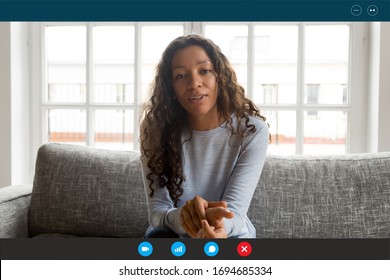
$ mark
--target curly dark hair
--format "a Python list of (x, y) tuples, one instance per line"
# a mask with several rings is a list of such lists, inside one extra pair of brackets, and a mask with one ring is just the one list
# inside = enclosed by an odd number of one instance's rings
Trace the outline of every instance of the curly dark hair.
[[(221, 52), (220, 48), (210, 40), (198, 35), (193, 34), (179, 37), (172, 41), (162, 54), (162, 58), (157, 67), (156, 74), (152, 88), (150, 100), (145, 105), (143, 111), (143, 119), (141, 125), (141, 147), (142, 159), (147, 165), (149, 172), (146, 177), (150, 182), (149, 186), (151, 190), (150, 197), (155, 193), (152, 187), (155, 180), (160, 188), (166, 187), (175, 206), (183, 192), (182, 184), (186, 178), (183, 172), (182, 147), (182, 133), (188, 126), (188, 118), (185, 110), (174, 97), (171, 63), (173, 58), (177, 51), (190, 46), (198, 46), (204, 49), (213, 64), (216, 75), (216, 80), (218, 87), (217, 108), (220, 115), (227, 123), (232, 135), (239, 135), (243, 137), (256, 131), (255, 126), (250, 123), (249, 116), (255, 116), (265, 121), (265, 117), (261, 115), (259, 110), (252, 101), (245, 96), (244, 88), (238, 84), (236, 75), (226, 56)], [(245, 127), (239, 126), (234, 128), (231, 116), (233, 112), (239, 123), (245, 118)]]

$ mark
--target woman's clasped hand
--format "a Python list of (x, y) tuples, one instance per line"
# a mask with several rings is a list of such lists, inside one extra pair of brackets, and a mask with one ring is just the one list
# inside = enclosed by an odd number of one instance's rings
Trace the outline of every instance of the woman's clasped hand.
[(182, 226), (189, 236), (193, 238), (226, 238), (227, 234), (223, 220), (224, 218), (231, 219), (235, 214), (229, 210), (225, 201), (207, 201), (199, 196), (195, 196), (192, 200), (188, 200), (181, 210), (180, 217), (180, 221)]

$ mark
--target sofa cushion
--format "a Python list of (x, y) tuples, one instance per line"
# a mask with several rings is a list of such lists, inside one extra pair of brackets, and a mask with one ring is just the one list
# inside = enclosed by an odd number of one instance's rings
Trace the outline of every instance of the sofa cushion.
[(139, 154), (135, 152), (109, 151), (64, 144), (45, 144), (38, 151), (31, 201), (29, 226), (31, 235), (50, 234), (66, 234), (79, 236), (120, 237), (142, 237), (148, 226), (148, 216), (139, 158)]
[(390, 153), (379, 153), (377, 154), (355, 154), (339, 156), (296, 156), (286, 157), (268, 156), (249, 211), (249, 215), (257, 230), (257, 236), (263, 238), (390, 238)]

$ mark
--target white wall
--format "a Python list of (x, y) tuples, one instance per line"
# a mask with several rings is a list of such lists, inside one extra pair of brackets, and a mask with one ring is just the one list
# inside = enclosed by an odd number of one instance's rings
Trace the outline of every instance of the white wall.
[(11, 32), (9, 23), (0, 22), (0, 77), (1, 80), (0, 85), (0, 187), (11, 184), (11, 168), (11, 99), (11, 74), (9, 70), (11, 67), (10, 51), (11, 53), (10, 36)]
[(12, 150), (12, 184), (25, 184), (31, 182), (32, 177), (31, 173), (32, 167), (30, 160), (30, 81), (29, 77), (30, 73), (29, 56), (29, 25), (26, 23), (11, 23), (11, 88), (12, 92), (11, 101), (11, 106), (12, 110), (11, 115), (12, 140), (11, 144)]
[(1, 131), (0, 146), (0, 187), (12, 184), (24, 184), (32, 182), (32, 165), (30, 159), (30, 123), (29, 119), (30, 115), (29, 54), (29, 40), (28, 23), (12, 23), (0, 22), (0, 75), (1, 79), (0, 88), (0, 127)]
[(390, 21), (385, 23), (381, 23), (381, 35), (382, 33), (380, 44), (381, 53), (380, 66), (380, 73), (379, 100), (379, 112), (378, 117), (379, 121), (378, 126), (378, 151), (390, 151)]
[(389, 122), (390, 118), (390, 43), (390, 22), (375, 22), (370, 24), (370, 63), (368, 97), (368, 102), (367, 106), (368, 110), (367, 147), (367, 152), (377, 152), (390, 151), (390, 126)]

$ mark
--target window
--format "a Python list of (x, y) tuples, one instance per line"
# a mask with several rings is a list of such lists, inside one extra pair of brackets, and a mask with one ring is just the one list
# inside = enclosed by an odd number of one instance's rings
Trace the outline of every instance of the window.
[(351, 104), (347, 97), (348, 81), (350, 66), (349, 62), (350, 54), (350, 24), (345, 23), (341, 24), (327, 23), (322, 24), (298, 23), (269, 24), (261, 23), (237, 24), (227, 23), (223, 25), (211, 23), (206, 23), (204, 28), (206, 36), (214, 40), (228, 56), (235, 66), (241, 84), (245, 85), (248, 96), (261, 108), (269, 123), (273, 141), (269, 148), (269, 153), (280, 154), (319, 154), (339, 154), (348, 152), (348, 121)]
[(122, 24), (118, 25), (106, 24), (49, 24), (42, 27), (45, 40), (44, 49), (44, 56), (43, 78), (44, 82), (42, 103), (45, 137), (42, 142), (58, 142), (92, 146), (101, 148), (131, 150), (138, 148), (138, 116), (142, 103), (145, 99), (154, 74), (154, 69), (160, 58), (162, 51), (171, 40), (183, 34), (184, 30), (184, 24), (143, 25), (137, 24)]
[(47, 142), (58, 142), (92, 146), (100, 148), (132, 150), (139, 149), (138, 137), (140, 109), (149, 92), (155, 69), (162, 52), (170, 41), (180, 35), (194, 32), (203, 34), (214, 41), (227, 56), (235, 69), (240, 83), (245, 89), (247, 94), (260, 108), (270, 126), (273, 141), (269, 148), (269, 154), (337, 154), (350, 152), (349, 141), (351, 134), (360, 137), (360, 132), (350, 128), (351, 113), (360, 109), (352, 106), (354, 98), (360, 99), (358, 89), (353, 96), (349, 89), (359, 87), (351, 66), (351, 58), (358, 56), (351, 51), (357, 52), (355, 34), (360, 32), (355, 23), (233, 23), (178, 23), (57, 23), (39, 24), (39, 34), (43, 38), (37, 46), (42, 52), (42, 64), (39, 68), (41, 84), (37, 88), (42, 97), (38, 103), (42, 113), (41, 138), (37, 145)]

